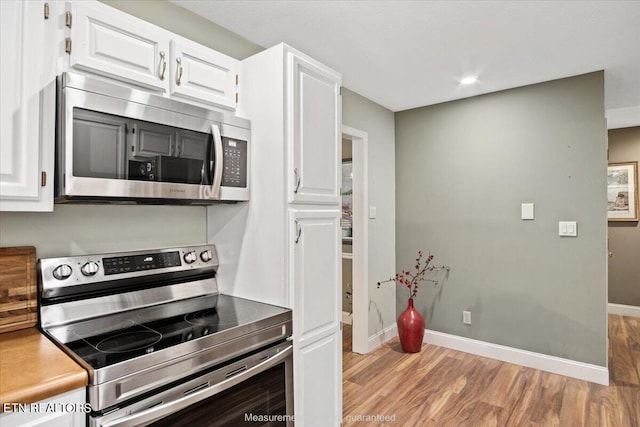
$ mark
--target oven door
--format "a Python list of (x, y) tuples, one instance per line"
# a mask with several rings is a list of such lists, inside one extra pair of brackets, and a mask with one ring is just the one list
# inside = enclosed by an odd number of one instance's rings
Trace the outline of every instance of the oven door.
[(253, 426), (258, 425), (281, 426), (290, 426), (294, 425), (293, 406), (293, 353), (291, 344), (287, 342), (263, 350), (192, 379), (140, 401), (112, 410), (107, 410), (102, 414), (91, 414), (90, 427), (114, 427), (165, 426), (169, 427), (216, 426)]

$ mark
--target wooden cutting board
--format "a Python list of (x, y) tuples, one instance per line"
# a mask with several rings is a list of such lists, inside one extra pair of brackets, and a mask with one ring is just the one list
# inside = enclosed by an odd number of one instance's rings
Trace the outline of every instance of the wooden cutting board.
[(35, 247), (14, 247), (0, 248), (0, 333), (36, 326), (37, 320), (36, 256)]

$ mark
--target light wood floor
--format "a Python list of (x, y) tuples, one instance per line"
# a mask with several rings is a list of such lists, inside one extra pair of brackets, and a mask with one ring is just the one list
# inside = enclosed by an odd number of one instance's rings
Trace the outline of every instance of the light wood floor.
[[(601, 426), (640, 427), (640, 319), (609, 314), (609, 358), (610, 386), (608, 387), (426, 344), (418, 354), (402, 353), (397, 337), (370, 354), (362, 355), (351, 353), (351, 326), (345, 325), (343, 347), (343, 403), (344, 425), (371, 426), (501, 426)], [(357, 421), (359, 416), (388, 416), (387, 421)]]

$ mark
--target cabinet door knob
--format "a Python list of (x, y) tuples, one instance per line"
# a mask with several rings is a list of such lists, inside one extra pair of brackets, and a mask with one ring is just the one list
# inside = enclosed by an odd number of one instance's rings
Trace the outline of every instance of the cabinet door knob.
[(161, 81), (163, 81), (165, 77), (166, 65), (167, 65), (165, 53), (162, 51), (160, 51), (159, 56), (160, 54), (161, 62), (161, 70), (160, 75), (159, 77)]
[(179, 57), (177, 58), (176, 59), (177, 66), (176, 71), (176, 84), (179, 86), (181, 84), (181, 80), (183, 69), (182, 65), (181, 64), (181, 58)]

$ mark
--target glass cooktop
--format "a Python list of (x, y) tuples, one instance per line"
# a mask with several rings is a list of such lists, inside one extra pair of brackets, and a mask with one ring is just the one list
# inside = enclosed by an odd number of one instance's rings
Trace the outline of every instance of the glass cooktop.
[(222, 341), (234, 338), (233, 330), (237, 328), (239, 334), (247, 333), (253, 327), (260, 328), (259, 322), (291, 311), (280, 307), (226, 295), (219, 294), (188, 299), (152, 307), (129, 311), (55, 328), (47, 331), (94, 369), (98, 369), (152, 353), (180, 344), (219, 334)]

